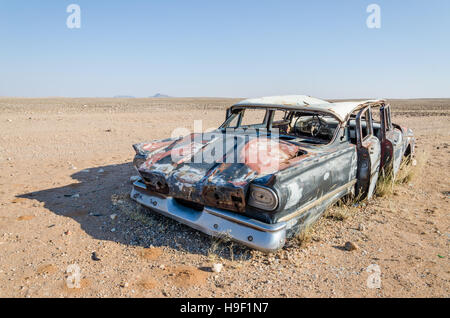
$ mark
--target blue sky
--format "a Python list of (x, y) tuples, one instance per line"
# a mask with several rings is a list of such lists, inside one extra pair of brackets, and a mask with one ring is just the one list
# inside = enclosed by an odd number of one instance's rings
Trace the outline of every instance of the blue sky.
[[(273, 0), (151, 0), (145, 1), (59, 0), (49, 1), (0, 0), (0, 96), (38, 97), (42, 96), (105, 97), (117, 95), (150, 96), (158, 92), (174, 96), (200, 96), (247, 97), (288, 94), (306, 94), (323, 98), (381, 97), (392, 98), (450, 97), (450, 0), (374, 0), (370, 1), (356, 0), (327, 1)], [(70, 29), (66, 27), (67, 7), (72, 2), (81, 7), (81, 29)], [(381, 29), (370, 29), (366, 27), (367, 5), (377, 3), (381, 9)]]

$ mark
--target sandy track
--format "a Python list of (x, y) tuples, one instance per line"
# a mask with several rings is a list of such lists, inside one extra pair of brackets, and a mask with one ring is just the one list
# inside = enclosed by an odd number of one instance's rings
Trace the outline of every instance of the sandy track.
[[(127, 198), (130, 189), (129, 178), (133, 173), (130, 163), (133, 156), (132, 144), (141, 141), (168, 137), (174, 128), (183, 127), (192, 130), (194, 120), (203, 118), (203, 128), (216, 127), (224, 120), (224, 108), (235, 100), (217, 99), (0, 99), (0, 297), (70, 296), (74, 297), (117, 296), (171, 297), (182, 296), (250, 296), (389, 297), (449, 296), (449, 156), (450, 100), (393, 100), (394, 121), (412, 128), (418, 138), (418, 151), (427, 162), (417, 178), (406, 184), (398, 185), (392, 195), (374, 200), (368, 205), (355, 208), (351, 217), (342, 221), (324, 217), (314, 228), (311, 242), (300, 246), (293, 241), (277, 254), (267, 255), (228, 243), (217, 243), (206, 236), (170, 220), (141, 209)], [(71, 264), (77, 264), (81, 271), (80, 289), (71, 289), (66, 286), (67, 268)], [(367, 288), (368, 268), (372, 263), (378, 265), (381, 272), (381, 289)], [(356, 242), (360, 249), (350, 252), (341, 249), (346, 241)], [(224, 270), (219, 274), (208, 271), (213, 263), (224, 263)], [(92, 252), (100, 259), (93, 261)]]

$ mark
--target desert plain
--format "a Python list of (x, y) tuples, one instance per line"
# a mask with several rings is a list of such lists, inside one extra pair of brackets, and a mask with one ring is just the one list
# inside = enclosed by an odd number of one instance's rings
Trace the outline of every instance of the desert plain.
[[(306, 235), (289, 241), (283, 249), (273, 254), (266, 254), (246, 248), (232, 242), (216, 240), (139, 206), (129, 199), (130, 177), (136, 174), (131, 164), (134, 154), (132, 143), (170, 137), (175, 128), (185, 128), (192, 131), (194, 120), (202, 120), (203, 129), (217, 127), (224, 121), (226, 107), (239, 99), (209, 98), (12, 98), (1, 97), (0, 102), (0, 297), (350, 297), (449, 297), (450, 283), (449, 243), (450, 239), (449, 215), (450, 187), (450, 99), (425, 99), (391, 100), (394, 122), (412, 129), (417, 139), (417, 165), (403, 182), (395, 182), (390, 190), (367, 202), (331, 208)], [(357, 248), (351, 251), (344, 248), (346, 242), (352, 242)], [(214, 264), (222, 264), (221, 271), (213, 271)], [(379, 278), (379, 286), (372, 285), (374, 275)]]

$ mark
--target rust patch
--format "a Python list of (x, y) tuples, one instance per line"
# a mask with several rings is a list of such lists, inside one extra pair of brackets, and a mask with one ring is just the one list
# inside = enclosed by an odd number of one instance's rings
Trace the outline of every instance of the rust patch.
[(147, 151), (151, 152), (160, 148), (162, 148), (168, 146), (174, 142), (173, 140), (169, 140), (171, 141), (161, 142), (155, 142), (149, 143), (142, 145), (142, 149)]
[(280, 166), (284, 163), (286, 163), (291, 159), (296, 157), (300, 150), (298, 146), (282, 141), (277, 142), (266, 138), (258, 138), (250, 141), (246, 144), (241, 153), (241, 157), (247, 166), (259, 174), (270, 174), (280, 170)]
[(140, 168), (149, 169), (156, 163), (160, 160), (170, 155), (171, 155), (171, 151), (165, 151), (167, 152), (163, 152), (157, 153), (152, 156), (146, 161), (144, 163), (142, 167)]

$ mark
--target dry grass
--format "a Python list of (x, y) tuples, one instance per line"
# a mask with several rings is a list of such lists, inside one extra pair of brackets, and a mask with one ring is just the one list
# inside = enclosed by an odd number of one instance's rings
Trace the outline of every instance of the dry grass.
[(129, 194), (113, 194), (111, 197), (112, 204), (119, 209), (122, 214), (126, 215), (132, 219), (132, 220), (137, 221), (145, 225), (149, 226), (153, 226), (157, 225), (158, 229), (159, 227), (161, 231), (164, 231), (164, 224), (156, 224), (155, 220), (147, 213), (145, 213), (145, 208), (139, 204), (136, 204), (129, 199)]
[(422, 172), (424, 167), (428, 160), (428, 152), (423, 151), (416, 154), (413, 159), (404, 159), (401, 164), (397, 176), (394, 177), (392, 171), (386, 174), (382, 173), (379, 178), (376, 189), (375, 195), (379, 197), (383, 197), (392, 195), (394, 193), (396, 185), (409, 183), (415, 180), (420, 176)]
[(343, 221), (347, 219), (357, 213), (358, 209), (361, 205), (365, 205), (366, 204), (361, 202), (361, 194), (355, 197), (348, 195), (341, 199), (334, 205), (330, 207), (325, 211), (324, 216), (329, 219), (332, 219), (338, 221)]
[(412, 160), (404, 160), (401, 165), (397, 176), (396, 177), (395, 183), (400, 184), (408, 183), (413, 181), (420, 177), (429, 158), (429, 151), (420, 151), (422, 152), (417, 152)]
[(233, 243), (231, 240), (231, 237), (229, 233), (222, 233), (222, 235), (214, 237), (211, 237), (211, 245), (209, 249), (208, 248), (207, 256), (209, 261), (215, 261), (221, 258), (221, 254), (227, 249), (229, 250), (230, 258), (233, 262), (234, 258)]
[(377, 182), (376, 188), (375, 191), (375, 196), (380, 197), (391, 195), (394, 193), (395, 179), (394, 181), (393, 173), (392, 171), (385, 173), (385, 171), (382, 171)]
[(306, 227), (300, 231), (301, 232), (294, 237), (296, 238), (293, 238), (293, 241), (297, 246), (302, 247), (306, 246), (306, 245), (312, 241), (312, 239), (314, 232), (313, 226), (308, 226)]

